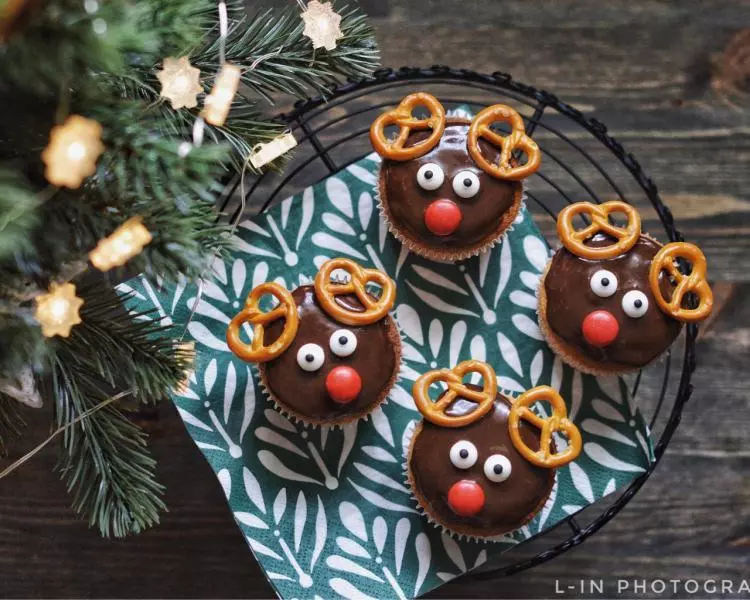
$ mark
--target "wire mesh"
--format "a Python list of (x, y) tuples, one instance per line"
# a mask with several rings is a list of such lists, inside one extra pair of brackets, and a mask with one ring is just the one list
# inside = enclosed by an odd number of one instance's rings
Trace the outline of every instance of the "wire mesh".
[[(527, 133), (532, 133), (544, 156), (541, 169), (527, 180), (529, 206), (535, 221), (549, 241), (554, 241), (556, 213), (566, 204), (583, 200), (604, 201), (617, 198), (635, 205), (641, 213), (644, 229), (658, 235), (661, 228), (670, 241), (682, 241), (671, 212), (658, 195), (657, 187), (632, 154), (608, 133), (605, 125), (558, 99), (555, 95), (515, 81), (506, 73), (483, 74), (441, 66), (426, 68), (381, 69), (368, 79), (346, 83), (330, 90), (327, 95), (298, 102), (292, 111), (277, 117), (294, 133), (299, 145), (283, 174), (270, 172), (245, 177), (247, 217), (257, 213), (363, 158), (372, 151), (368, 140), (369, 124), (384, 108), (396, 106), (404, 95), (413, 91), (427, 91), (440, 99), (447, 109), (465, 105), (474, 112), (499, 101), (513, 106), (524, 118)], [(695, 368), (696, 325), (688, 325), (679, 339), (663, 359), (631, 377), (630, 389), (650, 425), (655, 442), (655, 463), (624, 490), (602, 500), (527, 541), (502, 558), (467, 577), (482, 579), (506, 576), (543, 563), (579, 544), (610, 521), (636, 494), (655, 469), (679, 423), (682, 411), (692, 392), (691, 376)], [(239, 176), (235, 176), (221, 208), (225, 211), (240, 211), (238, 199)], [(681, 355), (682, 365), (676, 364)]]

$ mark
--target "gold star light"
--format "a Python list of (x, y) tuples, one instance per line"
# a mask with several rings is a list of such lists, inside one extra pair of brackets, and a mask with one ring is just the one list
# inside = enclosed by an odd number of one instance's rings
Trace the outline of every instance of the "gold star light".
[(94, 173), (96, 169), (96, 161), (103, 151), (104, 147), (101, 141), (102, 129), (101, 125), (95, 121), (76, 115), (69, 116), (64, 124), (53, 127), (50, 134), (50, 140), (42, 155), (42, 159), (46, 166), (45, 177), (52, 185), (79, 188), (84, 179)]
[(303, 35), (311, 39), (314, 50), (323, 47), (327, 50), (332, 50), (336, 48), (336, 40), (344, 36), (340, 28), (341, 16), (334, 11), (330, 2), (322, 3), (317, 0), (310, 0), (302, 14), (304, 25)]
[(82, 322), (79, 313), (83, 300), (76, 296), (76, 286), (71, 283), (59, 284), (52, 283), (49, 292), (36, 298), (37, 307), (35, 317), (42, 327), (42, 334), (46, 337), (52, 337), (58, 335), (64, 337), (68, 337), (73, 326)]
[(140, 253), (145, 246), (152, 241), (152, 235), (142, 223), (142, 217), (133, 217), (120, 226), (109, 236), (99, 241), (97, 247), (89, 253), (89, 258), (94, 266), (101, 271), (107, 271), (116, 266), (122, 266), (129, 260)]
[(157, 72), (157, 77), (162, 85), (161, 96), (169, 100), (174, 110), (185, 107), (194, 108), (198, 105), (197, 95), (204, 90), (200, 83), (200, 69), (191, 66), (188, 57), (174, 58), (164, 58), (163, 69)]

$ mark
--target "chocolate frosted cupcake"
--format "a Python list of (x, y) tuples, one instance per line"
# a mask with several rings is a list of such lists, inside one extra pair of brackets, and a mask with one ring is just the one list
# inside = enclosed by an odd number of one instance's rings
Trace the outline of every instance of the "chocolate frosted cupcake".
[[(397, 108), (378, 117), (371, 127), (370, 137), (373, 148), (384, 158), (379, 175), (378, 190), (381, 209), (392, 233), (413, 252), (434, 260), (456, 261), (478, 254), (497, 243), (519, 213), (523, 197), (522, 180), (537, 170), (541, 159), (540, 149), (524, 132), (523, 120), (516, 111), (506, 105), (494, 105), (483, 110), (472, 120), (446, 117), (444, 108), (432, 95), (417, 93), (406, 97)], [(512, 134), (506, 137), (490, 127), (498, 122), (511, 126)], [(429, 118), (417, 118), (411, 113), (419, 106), (429, 109)], [(386, 127), (399, 127), (397, 138), (386, 139)]]
[[(640, 216), (632, 206), (622, 202), (608, 202), (600, 205), (580, 203), (567, 206), (558, 216), (558, 233), (563, 246), (551, 259), (540, 282), (539, 291), (539, 325), (551, 348), (566, 362), (579, 370), (596, 375), (617, 375), (642, 368), (663, 354), (680, 333), (683, 323), (704, 320), (711, 312), (713, 300), (711, 289), (706, 280), (706, 262), (703, 253), (694, 245), (681, 242), (663, 245), (641, 232)], [(628, 217), (624, 227), (613, 224), (608, 217), (616, 212)], [(577, 215), (584, 215), (590, 224), (580, 230), (574, 229), (573, 220)], [(691, 265), (691, 275), (682, 274), (676, 261)]]
[[(413, 392), (415, 403), (425, 419), (416, 426), (409, 447), (406, 466), (408, 483), (419, 506), (432, 522), (455, 535), (486, 539), (497, 538), (522, 526), (532, 519), (546, 503), (555, 484), (555, 469), (574, 460), (581, 451), (581, 436), (575, 425), (568, 420), (565, 404), (554, 389), (542, 386), (530, 390), (514, 401), (498, 393), (495, 373), (488, 364), (477, 361), (464, 361), (451, 370), (445, 369), (428, 372), (416, 381)], [(550, 419), (539, 418), (530, 408), (536, 401), (549, 401), (552, 407)], [(551, 435), (556, 432), (564, 433), (569, 440), (566, 449), (558, 453)], [(448, 388), (433, 401), (430, 397), (429, 386), (439, 382), (445, 383)], [(481, 373), (483, 386), (462, 383), (463, 378), (472, 372)], [(549, 427), (550, 435), (543, 435), (543, 427)]]
[[(250, 291), (244, 310), (233, 319), (227, 331), (227, 341), (231, 350), (245, 361), (257, 363), (263, 388), (282, 412), (308, 424), (340, 425), (365, 416), (384, 401), (395, 382), (400, 368), (401, 342), (396, 323), (389, 314), (395, 300), (395, 284), (384, 272), (365, 268), (348, 259), (339, 258), (327, 261), (317, 274), (314, 285), (301, 286), (290, 292), (275, 283), (264, 283)], [(267, 294), (278, 299), (278, 306), (267, 312), (261, 310), (260, 301)], [(252, 342), (246, 343), (240, 335), (245, 322), (253, 327)], [(382, 288), (378, 298), (365, 288), (370, 283)], [(348, 273), (346, 281), (333, 278), (334, 271)]]

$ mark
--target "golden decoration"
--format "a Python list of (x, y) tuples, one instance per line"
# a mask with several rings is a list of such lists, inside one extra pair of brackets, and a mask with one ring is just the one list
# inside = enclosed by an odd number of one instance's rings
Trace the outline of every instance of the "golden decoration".
[(314, 50), (323, 47), (327, 50), (332, 50), (336, 48), (336, 41), (344, 36), (340, 26), (342, 17), (334, 11), (330, 2), (322, 3), (317, 0), (310, 0), (301, 16), (304, 23), (303, 35), (311, 39)]
[(164, 59), (162, 70), (157, 72), (157, 77), (161, 84), (161, 97), (168, 99), (175, 110), (185, 107), (194, 109), (198, 104), (197, 95), (203, 91), (200, 81), (200, 70), (190, 65), (189, 59), (185, 56), (178, 59), (170, 57)]
[(225, 122), (231, 107), (233, 99), (238, 90), (241, 74), (241, 69), (237, 66), (225, 63), (222, 67), (217, 76), (212, 91), (206, 98), (203, 113), (206, 122), (216, 126), (222, 126)]
[(294, 136), (291, 132), (287, 131), (268, 142), (263, 144), (258, 144), (252, 149), (248, 158), (253, 167), (259, 169), (287, 152), (297, 146), (297, 142)]
[(129, 260), (140, 253), (146, 245), (152, 241), (152, 235), (143, 224), (141, 216), (137, 216), (130, 219), (120, 226), (109, 236), (101, 240), (95, 249), (89, 253), (89, 259), (94, 266), (101, 271), (107, 271), (116, 266), (122, 266)]
[(53, 337), (57, 335), (64, 337), (68, 337), (73, 326), (82, 323), (79, 312), (84, 301), (76, 295), (76, 286), (71, 283), (58, 284), (52, 283), (47, 294), (36, 297), (37, 306), (34, 318), (40, 323), (44, 337)]
[(42, 159), (46, 166), (45, 177), (51, 184), (75, 189), (81, 186), (84, 179), (94, 174), (96, 170), (96, 163), (104, 148), (101, 141), (102, 127), (98, 122), (76, 115), (70, 115), (63, 124), (53, 127), (50, 134), (50, 141), (42, 153)]
[(178, 383), (174, 390), (176, 394), (183, 395), (187, 393), (190, 388), (191, 378), (194, 373), (194, 366), (196, 353), (194, 340), (187, 342), (182, 342), (177, 345), (177, 350), (189, 357), (190, 366), (184, 371), (184, 379)]

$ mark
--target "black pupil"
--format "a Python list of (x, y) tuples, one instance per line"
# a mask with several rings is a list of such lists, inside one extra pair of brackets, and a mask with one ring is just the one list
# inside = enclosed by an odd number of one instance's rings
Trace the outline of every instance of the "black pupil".
[(472, 186), (472, 181), (470, 178), (466, 178), (463, 182), (464, 186), (467, 187), (467, 188)]
[(468, 450), (466, 449), (461, 449), (459, 453), (460, 457), (463, 459), (464, 459), (468, 458), (469, 454)]
[(433, 175), (433, 173), (431, 170), (427, 170), (424, 174), (425, 179), (429, 180), (432, 179)]
[(605, 287), (609, 286), (610, 282), (610, 281), (607, 277), (603, 277), (601, 281), (601, 285)]
[(639, 309), (640, 308), (641, 308), (643, 304), (642, 300), (638, 299), (637, 299), (635, 300), (634, 301), (634, 306)]
[(339, 340), (339, 344), (343, 346), (348, 344), (348, 338), (345, 336), (340, 336), (338, 342)]
[(494, 473), (497, 475), (498, 475), (502, 474), (503, 470), (503, 469), (502, 465), (498, 464), (496, 464), (493, 469)]
[(310, 363), (314, 361), (315, 359), (314, 355), (310, 353), (305, 356), (305, 360)]

